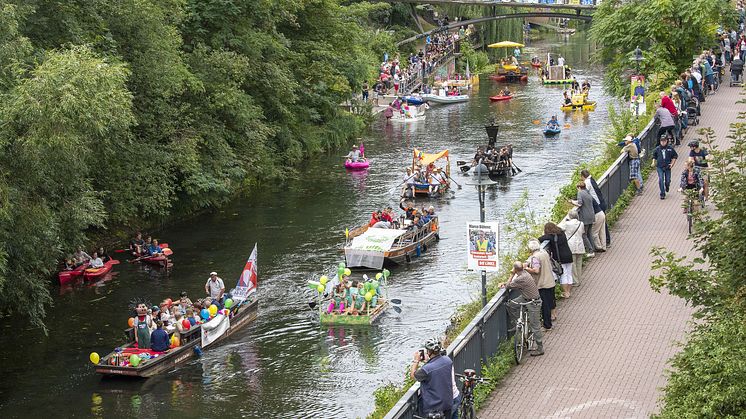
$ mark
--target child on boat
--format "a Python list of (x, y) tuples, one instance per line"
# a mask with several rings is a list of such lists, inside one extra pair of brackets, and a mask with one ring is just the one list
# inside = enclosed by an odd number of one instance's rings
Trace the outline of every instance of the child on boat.
[(339, 283), (334, 290), (332, 300), (329, 305), (327, 310), (327, 314), (331, 314), (335, 309), (339, 309), (339, 314), (344, 314), (345, 303), (347, 292), (343, 281)]

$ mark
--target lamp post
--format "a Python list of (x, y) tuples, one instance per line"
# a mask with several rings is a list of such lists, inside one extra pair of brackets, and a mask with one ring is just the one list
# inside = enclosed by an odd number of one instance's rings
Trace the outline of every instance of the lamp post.
[[(474, 169), (474, 179), (466, 182), (464, 182), (468, 185), (476, 186), (479, 196), (480, 222), (484, 223), (486, 221), (485, 210), (486, 187), (497, 183), (489, 178), (489, 170), (485, 164), (483, 164), (483, 159), (480, 159), (479, 164)], [(486, 274), (486, 270), (481, 270), (481, 283), (482, 307), (486, 306), (487, 302)], [(495, 126), (493, 121), (492, 127), (494, 127), (494, 134), (497, 135), (497, 126)], [(488, 127), (488, 135), (490, 135), (489, 126)], [(492, 137), (490, 139), (492, 142)]]

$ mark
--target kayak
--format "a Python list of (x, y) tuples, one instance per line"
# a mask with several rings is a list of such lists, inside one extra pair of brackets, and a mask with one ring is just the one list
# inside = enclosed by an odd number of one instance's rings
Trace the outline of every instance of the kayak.
[(72, 282), (81, 277), (88, 266), (87, 264), (82, 264), (84, 265), (79, 266), (72, 270), (66, 271), (62, 271), (58, 273), (58, 278), (60, 285), (66, 285)]
[(561, 129), (559, 128), (554, 129), (546, 128), (544, 131), (544, 135), (547, 136), (553, 136), (559, 134), (561, 131)]
[(502, 101), (509, 100), (513, 98), (513, 95), (495, 95), (497, 96), (493, 96), (489, 97), (490, 101)]
[(363, 170), (369, 168), (369, 163), (366, 159), (366, 161), (359, 161), (355, 162), (347, 161), (344, 164), (345, 168), (349, 170)]
[(561, 106), (561, 110), (565, 111), (578, 110), (586, 110), (591, 111), (595, 110), (596, 106), (596, 102), (594, 101), (588, 101), (581, 105), (563, 105)]
[(104, 267), (100, 268), (87, 268), (83, 273), (83, 278), (86, 280), (92, 280), (101, 277), (105, 275), (111, 271), (114, 265), (120, 262), (112, 259), (104, 263)]
[(169, 261), (168, 260), (167, 256), (160, 254), (162, 255), (156, 255), (147, 257), (140, 259), (140, 262), (159, 266), (163, 267), (167, 266)]

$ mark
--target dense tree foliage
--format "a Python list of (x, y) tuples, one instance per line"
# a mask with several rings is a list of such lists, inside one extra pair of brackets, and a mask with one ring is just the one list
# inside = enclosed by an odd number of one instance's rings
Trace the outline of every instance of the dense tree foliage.
[(633, 50), (638, 46), (643, 50), (645, 59), (640, 65), (641, 73), (666, 86), (681, 70), (691, 64), (693, 53), (712, 46), (715, 33), (718, 26), (735, 27), (735, 9), (728, 1), (718, 0), (703, 0), (695, 2), (684, 0), (650, 0), (646, 1), (604, 0), (593, 15), (591, 38), (600, 45), (596, 58), (607, 66), (605, 74), (605, 87), (610, 91), (622, 96), (628, 92), (629, 84), (629, 76), (635, 68), (635, 63), (631, 59)]
[[(703, 258), (689, 261), (663, 249), (654, 249), (655, 260), (653, 267), (660, 272), (651, 278), (651, 285), (658, 290), (665, 287), (673, 294), (679, 296), (698, 309), (696, 314), (701, 320), (695, 323), (683, 350), (674, 356), (669, 380), (664, 393), (664, 406), (659, 416), (665, 418), (711, 418), (742, 417), (746, 408), (746, 348), (746, 261), (742, 256), (746, 251), (746, 130), (746, 124), (740, 123), (734, 125), (731, 137), (732, 145), (728, 150), (711, 150), (710, 164), (714, 167), (710, 186), (717, 193), (710, 196), (719, 216), (710, 218), (701, 214), (695, 224), (694, 241)], [(705, 136), (711, 140), (715, 133), (708, 131)]]
[(338, 107), (374, 75), (382, 52), (395, 53), (393, 38), (388, 33), (375, 31), (371, 23), (392, 17), (390, 4), (359, 2), (343, 5), (337, 0), (0, 0), (0, 230), (0, 313), (24, 312), (39, 326), (49, 297), (46, 287), (59, 259), (86, 241), (91, 231), (151, 221), (218, 205), (261, 180), (280, 178), (308, 153), (339, 146), (363, 126), (361, 120)]

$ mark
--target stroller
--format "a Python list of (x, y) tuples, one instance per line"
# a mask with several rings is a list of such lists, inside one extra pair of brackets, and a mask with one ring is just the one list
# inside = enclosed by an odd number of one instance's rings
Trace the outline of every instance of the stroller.
[(731, 75), (730, 86), (743, 86), (743, 62), (740, 58), (736, 57), (731, 64)]
[(689, 101), (687, 105), (687, 111), (688, 125), (693, 126), (698, 125), (698, 109), (699, 105), (697, 97), (692, 96)]

